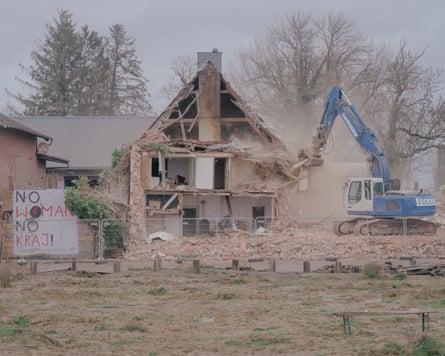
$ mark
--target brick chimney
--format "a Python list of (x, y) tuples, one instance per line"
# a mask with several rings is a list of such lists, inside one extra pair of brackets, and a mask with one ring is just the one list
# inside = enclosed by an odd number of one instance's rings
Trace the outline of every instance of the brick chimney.
[(210, 52), (197, 52), (197, 57), (198, 71), (202, 66), (203, 64), (208, 62), (209, 61), (214, 65), (219, 73), (222, 73), (222, 52), (219, 52), (217, 48), (212, 48), (214, 49)]
[[(198, 52), (198, 73), (199, 87), (198, 91), (199, 139), (203, 141), (220, 141), (221, 135), (220, 119), (221, 115), (221, 94), (220, 90), (221, 84), (221, 52), (214, 48), (212, 52)], [(212, 65), (206, 65), (210, 61)]]

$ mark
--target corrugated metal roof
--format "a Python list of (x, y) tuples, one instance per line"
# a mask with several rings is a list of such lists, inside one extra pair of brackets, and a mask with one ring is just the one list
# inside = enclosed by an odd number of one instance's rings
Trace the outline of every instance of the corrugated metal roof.
[(154, 117), (57, 117), (24, 116), (15, 118), (29, 127), (48, 133), (53, 138), (53, 142), (49, 147), (49, 155), (60, 157), (69, 160), (71, 168), (107, 169), (111, 166), (113, 151), (133, 142), (141, 136), (154, 120)]
[(35, 136), (40, 137), (46, 140), (50, 140), (52, 138), (48, 136), (37, 131), (32, 129), (32, 128), (25, 125), (25, 124), (10, 117), (1, 113), (0, 114), (0, 126), (10, 129), (13, 129), (21, 131), (29, 134)]

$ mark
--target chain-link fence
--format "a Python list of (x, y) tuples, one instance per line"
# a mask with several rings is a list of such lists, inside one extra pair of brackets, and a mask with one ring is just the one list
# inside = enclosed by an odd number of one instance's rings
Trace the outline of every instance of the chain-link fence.
[[(348, 258), (434, 257), (445, 253), (445, 239), (443, 229), (439, 227), (436, 233), (411, 235), (402, 229), (400, 234), (373, 236), (368, 229), (362, 229), (362, 234), (336, 234), (336, 225), (348, 218), (334, 217), (283, 217), (233, 218), (225, 217), (221, 219), (187, 219), (179, 220), (174, 218), (164, 219), (147, 219), (142, 223), (146, 229), (145, 235), (131, 236), (127, 250), (130, 257), (194, 258), (199, 257), (207, 259), (256, 258), (299, 259)], [(368, 219), (363, 224), (370, 224), (374, 220)], [(404, 223), (402, 218), (400, 224)]]

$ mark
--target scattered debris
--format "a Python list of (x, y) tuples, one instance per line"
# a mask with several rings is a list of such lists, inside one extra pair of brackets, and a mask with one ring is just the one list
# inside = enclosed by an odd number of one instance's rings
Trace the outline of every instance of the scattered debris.
[(419, 266), (415, 266), (406, 268), (402, 268), (398, 269), (399, 274), (400, 273), (405, 273), (408, 275), (422, 275), (441, 276), (445, 276), (445, 264), (429, 264), (427, 265)]
[(173, 235), (163, 231), (158, 231), (151, 234), (147, 237), (146, 236), (145, 241), (148, 243), (152, 243), (153, 241), (153, 240), (172, 241), (177, 240), (177, 237)]
[[(361, 266), (357, 265), (341, 265), (341, 273), (361, 273), (362, 269)], [(338, 273), (335, 268), (337, 268), (335, 264), (329, 264), (331, 265), (326, 265), (320, 268), (313, 271), (313, 272), (322, 273)]]

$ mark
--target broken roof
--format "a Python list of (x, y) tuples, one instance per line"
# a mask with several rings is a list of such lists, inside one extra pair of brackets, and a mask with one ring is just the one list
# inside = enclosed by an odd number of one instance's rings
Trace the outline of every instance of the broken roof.
[[(148, 136), (152, 137), (154, 132), (168, 134), (173, 126), (178, 126), (181, 131), (181, 137), (182, 141), (194, 142), (198, 138), (193, 136), (193, 131), (200, 119), (198, 101), (200, 100), (199, 96), (199, 73), (205, 71), (218, 71), (211, 61), (204, 62), (195, 75), (181, 89), (177, 95), (157, 118), (142, 136), (141, 139)], [(240, 124), (247, 123), (261, 140), (264, 145), (272, 145), (276, 148), (285, 149), (285, 145), (279, 136), (260, 116), (253, 112), (225, 79), (222, 74), (218, 72), (220, 80), (220, 88), (219, 86), (221, 112), (219, 117), (222, 123), (227, 122)], [(220, 143), (227, 144), (222, 136)], [(206, 144), (201, 139), (200, 144)], [(215, 142), (207, 143), (215, 145)]]

